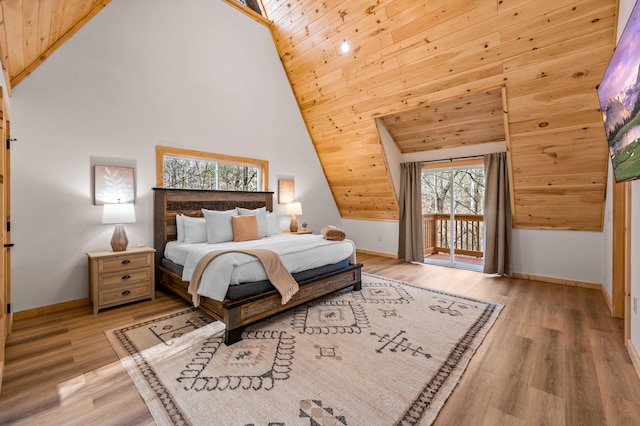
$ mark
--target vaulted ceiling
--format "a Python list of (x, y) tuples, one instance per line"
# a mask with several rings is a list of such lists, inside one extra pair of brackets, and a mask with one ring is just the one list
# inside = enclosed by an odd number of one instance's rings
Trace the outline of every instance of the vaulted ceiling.
[[(596, 230), (602, 229), (607, 172), (607, 147), (595, 89), (614, 50), (618, 0), (347, 0), (262, 0), (277, 48), (341, 215), (346, 218), (398, 220), (398, 207), (384, 151), (376, 128), (376, 118), (382, 120), (402, 152), (415, 152), (506, 140), (509, 152), (515, 227)], [(10, 84), (15, 86), (111, 0), (0, 0), (0, 49), (3, 69)], [(346, 41), (351, 48), (344, 54), (340, 46)]]
[[(505, 133), (510, 159), (515, 227), (598, 230), (602, 228), (607, 174), (607, 149), (596, 90), (614, 46), (618, 4), (616, 0), (433, 0), (427, 1), (405, 0), (263, 0), (277, 47), (342, 216), (347, 218), (398, 219), (398, 208), (374, 118), (383, 118), (399, 145), (407, 142), (406, 150), (417, 148), (414, 142), (402, 141), (399, 129), (393, 129), (394, 117), (402, 120), (431, 110), (434, 117), (453, 103), (464, 108), (467, 95), (473, 101), (504, 87), (507, 127), (495, 120), (494, 136)], [(450, 139), (457, 145), (471, 144), (487, 137), (480, 116), (487, 111), (479, 110), (466, 114), (470, 123), (476, 119), (480, 137), (470, 127), (449, 128), (438, 120), (422, 127), (425, 150), (445, 147)], [(341, 46), (346, 40), (352, 48), (343, 54)], [(462, 114), (451, 120), (463, 125)], [(445, 134), (447, 141), (437, 142), (439, 134)]]
[(385, 126), (393, 138), (401, 153), (410, 153), (474, 145), (505, 140), (503, 101), (502, 88), (497, 88), (467, 95), (388, 115), (381, 118)]
[(7, 81), (12, 88), (21, 81), (39, 65), (80, 28), (108, 4), (111, 0), (0, 0), (0, 50), (3, 70)]

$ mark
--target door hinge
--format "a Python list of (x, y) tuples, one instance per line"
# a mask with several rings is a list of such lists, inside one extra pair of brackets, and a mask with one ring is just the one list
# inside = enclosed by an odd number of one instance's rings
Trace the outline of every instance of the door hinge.
[(13, 141), (15, 141), (18, 139), (13, 139), (10, 138), (6, 139), (6, 149), (9, 150), (11, 145), (12, 140)]
[(11, 232), (11, 223), (12, 222), (8, 221), (7, 220), (6, 227), (7, 232)]
[(7, 314), (10, 314), (11, 312), (11, 305), (9, 302), (7, 305)]

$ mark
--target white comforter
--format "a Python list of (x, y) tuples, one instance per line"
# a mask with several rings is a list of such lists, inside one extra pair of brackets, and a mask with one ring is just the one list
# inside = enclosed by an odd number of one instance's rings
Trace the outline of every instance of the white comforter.
[[(198, 262), (206, 253), (218, 250), (262, 248), (276, 252), (289, 272), (294, 273), (338, 262), (350, 257), (350, 263), (356, 263), (355, 254), (355, 245), (351, 240), (337, 241), (329, 241), (318, 235), (294, 235), (282, 234), (251, 241), (210, 244), (203, 243), (197, 244), (191, 244), (179, 243), (174, 241), (167, 243), (165, 250), (165, 257), (178, 264), (183, 265), (182, 280), (189, 281)], [(217, 300), (222, 301), (226, 295), (229, 285), (234, 285), (245, 282), (259, 281), (267, 279), (266, 273), (260, 262), (254, 257), (239, 253), (229, 253), (218, 257), (212, 261), (204, 272), (198, 288), (198, 294)]]

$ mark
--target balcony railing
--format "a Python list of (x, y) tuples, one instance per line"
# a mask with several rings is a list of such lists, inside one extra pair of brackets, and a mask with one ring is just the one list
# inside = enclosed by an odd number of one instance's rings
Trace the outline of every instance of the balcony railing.
[(453, 241), (455, 254), (479, 258), (483, 258), (483, 215), (467, 214), (454, 214), (453, 226), (451, 223), (451, 218), (449, 214), (424, 214), (423, 220), (424, 256), (441, 253), (450, 254), (450, 237), (453, 232)]

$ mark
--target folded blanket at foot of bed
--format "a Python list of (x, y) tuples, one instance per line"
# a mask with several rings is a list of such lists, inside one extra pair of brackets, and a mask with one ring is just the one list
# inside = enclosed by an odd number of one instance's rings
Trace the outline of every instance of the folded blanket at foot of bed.
[(343, 241), (346, 237), (346, 232), (341, 229), (335, 226), (329, 225), (323, 228), (321, 232), (322, 235), (325, 239), (333, 241)]
[(261, 262), (272, 285), (278, 290), (282, 297), (282, 305), (286, 304), (297, 292), (299, 288), (298, 284), (282, 263), (279, 256), (274, 251), (263, 249), (248, 249), (244, 250), (223, 250), (210, 252), (201, 259), (197, 264), (188, 287), (188, 293), (191, 294), (194, 306), (198, 306), (200, 301), (200, 297), (197, 291), (200, 280), (204, 270), (211, 261), (217, 257), (229, 253), (242, 253), (250, 255), (256, 258)]

